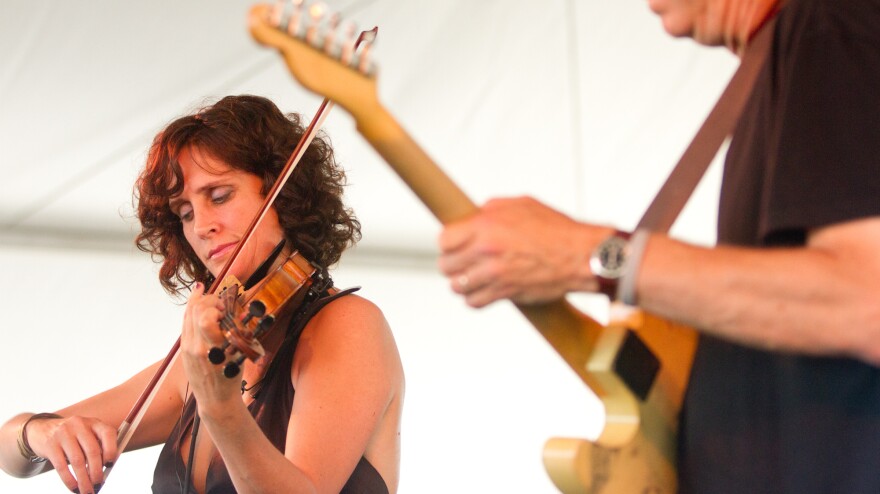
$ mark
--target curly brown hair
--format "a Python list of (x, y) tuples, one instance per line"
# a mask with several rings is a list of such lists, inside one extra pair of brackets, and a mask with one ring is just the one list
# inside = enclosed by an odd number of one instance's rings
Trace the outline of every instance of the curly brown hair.
[[(233, 167), (262, 178), (262, 194), (268, 193), (305, 130), (299, 114), (284, 115), (269, 99), (250, 95), (226, 97), (189, 115), (174, 120), (153, 139), (144, 168), (135, 184), (134, 199), (142, 229), (135, 239), (138, 249), (150, 253), (156, 262), (161, 262), (159, 278), (164, 289), (175, 296), (195, 282), (210, 283), (213, 278), (185, 239), (181, 221), (169, 206), (169, 199), (183, 191), (183, 175), (177, 158), (184, 149), (194, 146)], [(341, 200), (346, 175), (336, 162), (328, 137), (321, 131), (312, 142), (274, 203), (286, 240), (304, 256), (322, 268), (327, 268), (338, 261), (343, 251), (361, 238), (360, 223)]]

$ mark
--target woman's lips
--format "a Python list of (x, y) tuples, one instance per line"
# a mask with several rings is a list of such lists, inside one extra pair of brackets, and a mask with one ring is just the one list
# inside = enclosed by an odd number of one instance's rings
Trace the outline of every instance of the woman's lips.
[(208, 256), (208, 260), (212, 260), (221, 256), (232, 250), (236, 246), (237, 242), (233, 242), (231, 243), (224, 244), (215, 248), (210, 251)]

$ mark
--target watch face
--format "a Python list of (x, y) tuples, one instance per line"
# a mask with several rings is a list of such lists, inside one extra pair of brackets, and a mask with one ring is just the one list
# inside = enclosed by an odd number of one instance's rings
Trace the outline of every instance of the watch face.
[(596, 276), (611, 279), (615, 279), (621, 276), (626, 258), (626, 251), (627, 241), (621, 237), (613, 236), (601, 243), (597, 248), (590, 260), (590, 265), (593, 272)]

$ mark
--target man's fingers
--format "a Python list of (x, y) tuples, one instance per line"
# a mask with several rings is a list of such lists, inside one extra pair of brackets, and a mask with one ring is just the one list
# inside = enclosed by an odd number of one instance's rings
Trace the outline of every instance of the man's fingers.
[(471, 222), (467, 220), (453, 223), (451, 223), (445, 226), (438, 237), (438, 243), (441, 253), (450, 253), (459, 250), (470, 241), (474, 234), (474, 229)]

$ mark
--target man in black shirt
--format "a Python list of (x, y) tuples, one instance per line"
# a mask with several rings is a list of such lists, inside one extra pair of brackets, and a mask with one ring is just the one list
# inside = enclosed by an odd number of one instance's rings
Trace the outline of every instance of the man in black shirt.
[[(610, 228), (576, 221), (529, 198), (491, 200), (473, 218), (447, 226), (440, 237), (440, 267), (469, 304), (479, 308), (504, 297), (522, 303), (554, 300), (572, 291), (599, 291), (624, 298), (655, 314), (698, 328), (701, 337), (684, 406), (680, 433), (679, 480), (681, 492), (732, 493), (880, 492), (880, 249), (880, 0), (649, 0), (669, 34), (690, 37), (705, 45), (722, 45), (740, 54), (750, 38), (770, 16), (777, 15), (773, 45), (735, 132), (726, 160), (719, 210), (718, 247), (695, 247), (663, 235), (640, 232), (632, 237)], [(640, 244), (624, 262), (622, 279), (603, 277), (602, 267), (590, 262), (599, 250), (636, 242)]]

